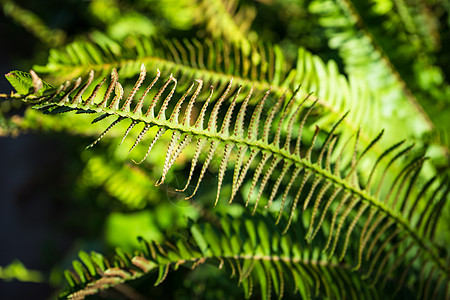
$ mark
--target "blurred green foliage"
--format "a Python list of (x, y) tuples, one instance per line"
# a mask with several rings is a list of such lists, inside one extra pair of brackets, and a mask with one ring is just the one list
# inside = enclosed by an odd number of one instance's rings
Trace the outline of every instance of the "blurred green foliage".
[[(130, 91), (141, 62), (132, 58), (146, 52), (138, 41), (160, 41), (152, 44), (151, 62), (182, 65), (170, 71), (191, 79), (206, 72), (195, 59), (179, 50), (177, 43), (188, 41), (186, 48), (197, 47), (195, 41), (215, 53), (220, 53), (222, 43), (236, 43), (239, 55), (219, 55), (219, 59), (248, 57), (251, 63), (264, 70), (261, 54), (256, 55), (252, 47), (267, 48), (267, 61), (280, 62), (270, 56), (282, 51), (285, 66), (299, 69), (302, 54), (306, 62), (301, 79), (308, 89), (305, 93), (314, 92), (322, 99), (332, 100), (321, 110), (343, 115), (351, 107), (350, 123), (343, 136), (350, 137), (358, 127), (363, 127), (362, 139), (366, 143), (383, 128), (387, 128), (388, 144), (404, 139), (415, 142), (420, 150), (430, 157), (422, 183), (437, 174), (448, 174), (450, 137), (450, 6), (446, 1), (384, 0), (362, 1), (270, 0), (248, 1), (226, 0), (135, 0), (43, 1), (36, 2), (1, 0), (4, 16), (8, 18), (11, 42), (32, 52), (27, 59), (18, 59), (14, 67), (38, 65), (50, 83), (57, 85), (64, 81), (58, 71), (70, 78), (94, 67), (109, 74), (111, 65), (118, 64), (120, 75), (126, 78), (125, 90)], [(62, 143), (72, 144), (79, 155), (69, 155), (61, 171), (72, 174), (70, 186), (62, 191), (70, 204), (62, 225), (68, 232), (78, 231), (86, 235), (77, 237), (71, 250), (56, 257), (45, 272), (52, 275), (52, 282), (61, 282), (62, 273), (54, 271), (66, 268), (78, 250), (108, 252), (115, 248), (131, 251), (138, 246), (137, 236), (163, 243), (168, 235), (188, 236), (188, 222), (216, 222), (219, 216), (230, 215), (240, 219), (245, 211), (241, 204), (228, 205), (222, 202), (213, 210), (211, 198), (215, 197), (216, 172), (207, 173), (201, 192), (192, 202), (183, 200), (193, 186), (185, 193), (177, 192), (185, 183), (193, 150), (180, 157), (162, 187), (155, 189), (154, 184), (160, 176), (165, 157), (165, 145), (157, 145), (144, 165), (138, 167), (130, 162), (132, 158), (139, 161), (146, 150), (142, 143), (129, 155), (132, 140), (125, 140), (123, 147), (117, 147), (127, 126), (121, 124), (112, 130), (105, 141), (91, 150), (82, 152), (83, 148), (101, 133), (110, 120), (101, 121), (92, 126), (92, 116), (69, 114), (48, 116), (13, 101), (0, 103), (0, 136), (32, 132), (49, 135)], [(203, 267), (191, 272), (171, 277), (157, 290), (142, 288), (151, 280), (144, 278), (133, 287), (143, 293), (161, 295), (172, 292), (172, 299), (210, 299), (243, 297), (243, 293), (230, 296), (224, 291), (231, 286), (223, 273), (209, 267)], [(42, 282), (45, 276), (34, 271), (28, 271), (18, 261), (0, 270), (0, 278)], [(442, 247), (441, 252), (450, 251), (450, 206), (447, 202), (438, 228), (437, 241)], [(255, 78), (240, 78), (238, 67), (234, 73), (215, 64), (209, 80), (216, 85), (223, 84), (228, 77), (235, 76), (248, 88)], [(83, 64), (82, 54), (99, 51), (104, 55), (99, 63)], [(292, 88), (282, 81), (257, 78), (258, 82), (282, 90)], [(314, 116), (321, 127), (330, 128), (337, 117), (321, 118), (318, 111)], [(232, 187), (227, 177), (223, 189), (228, 195)], [(244, 184), (243, 194), (248, 195), (250, 182)], [(67, 61), (58, 60), (60, 53), (67, 53)], [(197, 56), (206, 61), (209, 57), (206, 51)], [(305, 133), (306, 140), (311, 140), (313, 129)], [(275, 212), (280, 205), (279, 200), (270, 209)], [(341, 99), (332, 93), (343, 90)], [(220, 162), (214, 161), (211, 169), (217, 169)], [(12, 36), (16, 29), (23, 37)], [(386, 181), (394, 181), (389, 173)], [(77, 49), (84, 42), (87, 48)], [(423, 210), (426, 202), (417, 206)]]
[(45, 280), (44, 276), (41, 272), (27, 269), (20, 261), (16, 260), (4, 267), (0, 267), (0, 279), (8, 281), (17, 280), (27, 282), (32, 282), (41, 283)]

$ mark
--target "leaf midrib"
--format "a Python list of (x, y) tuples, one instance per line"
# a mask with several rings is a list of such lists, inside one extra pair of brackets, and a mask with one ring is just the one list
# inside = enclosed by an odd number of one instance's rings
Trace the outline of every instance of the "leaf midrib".
[(434, 245), (432, 241), (422, 239), (414, 230), (406, 219), (402, 217), (399, 213), (389, 208), (387, 205), (371, 195), (366, 191), (353, 186), (347, 181), (334, 175), (329, 171), (317, 165), (284, 150), (278, 148), (271, 144), (265, 143), (259, 140), (249, 140), (231, 135), (226, 136), (220, 133), (208, 131), (207, 129), (201, 130), (192, 126), (184, 126), (181, 124), (135, 114), (115, 110), (105, 107), (91, 106), (87, 106), (83, 104), (58, 104), (55, 105), (70, 107), (85, 110), (93, 110), (130, 119), (134, 121), (152, 124), (172, 130), (177, 130), (184, 133), (191, 134), (195, 136), (203, 136), (209, 139), (214, 139), (226, 142), (232, 142), (235, 144), (244, 144), (249, 147), (259, 148), (262, 151), (268, 151), (280, 157), (285, 161), (290, 161), (297, 166), (302, 166), (306, 169), (311, 171), (341, 187), (352, 194), (359, 196), (362, 201), (366, 202), (370, 205), (376, 207), (383, 212), (403, 228), (432, 259), (438, 266), (441, 271), (449, 275), (450, 269), (445, 267), (445, 263), (437, 254), (429, 244)]
[[(262, 81), (259, 79), (252, 80), (239, 76), (232, 75), (217, 71), (205, 68), (197, 67), (181, 64), (165, 59), (153, 56), (144, 56), (137, 58), (144, 64), (148, 63), (156, 65), (159, 63), (168, 67), (169, 69), (184, 70), (189, 74), (201, 73), (205, 78), (220, 78), (219, 81), (224, 82), (229, 82), (232, 78), (237, 83), (242, 83), (243, 85), (250, 86), (254, 85), (255, 88), (264, 91), (270, 88), (275, 94), (280, 95), (286, 92), (286, 97), (289, 98), (293, 92), (291, 88), (280, 85), (273, 85), (268, 82)], [(93, 71), (105, 70), (109, 71), (113, 68), (119, 68), (132, 63), (137, 63), (137, 59), (123, 59), (112, 62), (108, 62), (100, 64), (88, 64), (85, 66), (81, 66), (71, 65), (74, 67), (67, 67), (67, 65), (59, 65), (59, 73), (62, 70), (71, 70), (71, 72), (64, 71), (64, 74), (69, 74), (64, 77), (64, 79), (71, 79), (77, 76), (79, 76), (87, 70), (95, 70)], [(326, 101), (311, 94), (309, 98), (311, 102), (317, 101), (317, 103), (332, 113), (337, 116), (345, 112), (340, 111)], [(347, 117), (342, 122), (351, 132), (355, 132), (359, 127), (354, 125)], [(371, 137), (362, 130), (360, 133), (360, 138), (366, 146), (371, 142)], [(373, 149), (377, 154), (381, 154), (383, 150), (379, 145), (374, 145)], [(307, 95), (306, 91), (302, 96)]]

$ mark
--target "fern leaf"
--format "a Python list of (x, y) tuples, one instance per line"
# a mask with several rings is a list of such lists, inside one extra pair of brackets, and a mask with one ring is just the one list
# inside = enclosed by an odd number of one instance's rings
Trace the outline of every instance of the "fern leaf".
[[(198, 4), (200, 15), (206, 22), (206, 28), (215, 38), (223, 38), (231, 42), (240, 42), (249, 43), (247, 39), (249, 29), (253, 20), (256, 15), (256, 11), (255, 7), (248, 5), (239, 5), (239, 0), (220, 0), (208, 1), (200, 0)], [(223, 60), (226, 60), (230, 55), (225, 55)], [(226, 51), (230, 51), (228, 47)]]
[[(95, 111), (116, 117), (109, 127), (124, 119), (146, 124), (134, 143), (138, 144), (151, 126), (156, 126), (157, 130), (144, 159), (161, 136), (167, 131), (186, 136), (176, 147), (180, 152), (196, 139), (195, 151), (188, 180), (182, 191), (186, 190), (192, 180), (197, 163), (203, 160), (203, 164), (191, 197), (196, 193), (212, 160), (233, 145), (238, 151), (237, 155), (222, 156), (221, 169), (222, 174), (231, 160), (235, 160), (231, 199), (236, 195), (247, 174), (254, 177), (250, 180), (258, 185), (259, 177), (264, 173), (255, 202), (257, 207), (266, 186), (270, 192), (265, 200), (267, 208), (278, 202), (277, 208), (280, 212), (288, 198), (293, 197), (289, 219), (286, 225), (287, 231), (295, 214), (297, 204), (302, 204), (303, 210), (311, 210), (310, 203), (322, 203), (321, 199), (312, 196), (331, 197), (324, 206), (321, 219), (314, 232), (321, 230), (328, 240), (323, 250), (331, 257), (340, 249), (340, 258), (345, 259), (349, 240), (353, 232), (360, 234), (359, 239), (362, 243), (359, 252), (362, 257), (364, 251), (373, 265), (380, 261), (384, 253), (390, 251), (387, 245), (395, 239), (403, 241), (396, 251), (396, 257), (402, 257), (400, 253), (405, 244), (413, 243), (418, 254), (416, 259), (423, 263), (430, 263), (434, 267), (433, 283), (440, 285), (448, 281), (450, 270), (446, 267), (444, 258), (440, 257), (434, 239), (435, 227), (442, 207), (450, 192), (447, 179), (442, 179), (428, 192), (422, 192), (420, 185), (412, 191), (414, 176), (409, 176), (410, 170), (419, 170), (424, 160), (420, 157), (409, 161), (392, 179), (385, 176), (393, 163), (406, 158), (411, 146), (398, 149), (400, 142), (385, 151), (375, 163), (369, 178), (371, 188), (359, 182), (356, 174), (362, 156), (372, 151), (372, 146), (381, 138), (380, 134), (359, 152), (359, 131), (345, 144), (354, 143), (352, 161), (341, 166), (340, 159), (344, 149), (332, 148), (332, 152), (338, 156), (333, 168), (323, 164), (322, 159), (332, 137), (323, 134), (317, 126), (306, 150), (300, 150), (300, 143), (306, 144), (301, 135), (305, 117), (300, 122), (299, 132), (296, 136), (287, 112), (293, 103), (293, 95), (287, 102), (282, 114), (277, 114), (279, 108), (284, 106), (284, 96), (280, 97), (269, 113), (263, 126), (256, 128), (255, 124), (261, 107), (256, 106), (251, 121), (241, 124), (244, 112), (233, 118), (230, 107), (236, 104), (232, 101), (222, 110), (229, 112), (222, 121), (218, 119), (218, 113), (230, 97), (231, 81), (220, 96), (216, 97), (212, 88), (193, 125), (189, 122), (191, 115), (183, 115), (183, 124), (177, 118), (167, 120), (165, 114), (172, 115), (179, 101), (184, 101), (185, 92), (174, 105), (169, 106), (169, 101), (175, 96), (175, 87), (163, 98), (163, 92), (170, 82), (178, 82), (171, 76), (156, 93), (149, 104), (143, 99), (144, 106), (150, 105), (146, 114), (123, 111), (122, 101), (99, 99), (99, 104), (87, 105), (87, 100), (71, 101), (83, 87), (78, 79), (67, 89), (67, 93), (61, 92), (57, 95), (50, 93), (12, 96), (43, 105), (69, 108), (79, 111)], [(427, 203), (426, 208), (415, 206), (413, 212), (397, 209), (399, 196), (403, 194), (420, 195), (422, 203)], [(281, 137), (280, 128), (287, 127), (290, 131), (283, 138), (296, 139), (295, 148), (285, 147), (280, 141)], [(217, 129), (220, 122), (227, 127), (236, 123), (244, 129), (226, 133)], [(383, 274), (404, 265), (390, 261), (383, 270)], [(195, 93), (188, 104), (190, 114), (196, 102)], [(329, 212), (333, 216), (325, 228), (322, 221)], [(330, 184), (329, 192), (320, 192), (320, 184)], [(288, 171), (294, 168), (296, 176), (285, 180)], [(256, 166), (257, 172), (249, 172), (253, 159)], [(113, 71), (111, 82), (117, 85), (117, 75)], [(366, 260), (360, 260), (357, 266), (367, 267)], [(174, 151), (175, 145), (169, 143), (169, 153)], [(244, 154), (248, 149), (252, 149), (246, 161)], [(378, 162), (387, 158), (388, 163), (383, 165)], [(348, 234), (342, 239), (341, 234), (345, 229)], [(382, 184), (386, 192), (379, 192)], [(363, 231), (354, 230), (362, 225)], [(306, 108), (307, 116), (312, 108)], [(116, 95), (123, 96), (120, 89)], [(207, 128), (203, 127), (207, 117)], [(279, 187), (286, 187), (282, 193)], [(276, 170), (276, 166), (281, 166), (281, 170)], [(207, 157), (200, 156), (203, 151)], [(303, 177), (298, 176), (302, 170)], [(253, 139), (245, 139), (250, 135)], [(406, 264), (406, 269), (412, 268)], [(382, 221), (384, 226), (379, 227)]]
[[(327, 112), (321, 119), (319, 124), (325, 128), (332, 128), (334, 121), (350, 109), (350, 113), (341, 126), (342, 131), (349, 137), (349, 133), (355, 131), (360, 125), (363, 129), (361, 137), (363, 143), (369, 143), (372, 136), (382, 130), (382, 126), (389, 126), (385, 130), (399, 128), (399, 124), (392, 118), (382, 115), (379, 101), (363, 82), (354, 78), (348, 80), (339, 73), (337, 65), (332, 61), (325, 64), (321, 59), (302, 48), (299, 49), (296, 64), (292, 65), (285, 60), (281, 51), (277, 45), (262, 46), (258, 45), (250, 45), (250, 51), (242, 44), (229, 44), (218, 40), (194, 41), (161, 40), (156, 38), (141, 37), (131, 38), (130, 43), (119, 44), (98, 33), (92, 35), (92, 41), (75, 42), (60, 50), (52, 51), (46, 66), (34, 66), (37, 71), (50, 74), (60, 80), (82, 75), (93, 69), (97, 73), (116, 68), (123, 79), (138, 75), (139, 66), (143, 63), (147, 69), (160, 68), (165, 71), (164, 77), (172, 73), (183, 84), (201, 78), (205, 83), (213, 85), (217, 91), (222, 92), (232, 78), (237, 85), (242, 87), (242, 95), (246, 95), (253, 86), (254, 99), (259, 99), (270, 88), (272, 93), (278, 96), (286, 92), (286, 98), (290, 98), (298, 86), (302, 85), (296, 101), (313, 91), (308, 102), (318, 100), (318, 105), (325, 108)], [(190, 60), (181, 60), (179, 52), (188, 52), (189, 47), (194, 48), (194, 53)], [(411, 132), (403, 131), (396, 134), (398, 139), (410, 137)], [(83, 59), (73, 58), (68, 54), (75, 48)], [(395, 141), (388, 136), (381, 143), (385, 146)], [(370, 118), (361, 118), (361, 112), (367, 112)], [(227, 64), (223, 57), (234, 62)], [(368, 121), (373, 119), (380, 120), (376, 123)], [(341, 87), (329, 89), (328, 85)], [(174, 51), (175, 47), (184, 51)], [(109, 52), (110, 56), (101, 55)], [(230, 47), (236, 50), (230, 52)], [(207, 62), (202, 61), (207, 57)]]
[[(330, 42), (330, 46), (339, 50), (340, 55), (344, 61), (347, 73), (351, 76), (355, 75), (368, 82), (378, 82), (369, 85), (369, 89), (376, 90), (379, 96), (378, 102), (386, 103), (395, 101), (403, 111), (404, 123), (411, 122), (411, 126), (416, 126), (414, 130), (410, 132), (411, 136), (419, 137), (418, 133), (422, 130), (433, 132), (433, 136), (447, 136), (447, 127), (439, 116), (440, 112), (433, 109), (438, 105), (443, 108), (449, 105), (441, 100), (449, 97), (445, 95), (448, 88), (448, 83), (441, 82), (434, 87), (440, 92), (430, 93), (430, 85), (425, 90), (421, 86), (418, 73), (433, 69), (441, 71), (438, 66), (433, 65), (433, 59), (429, 52), (432, 43), (436, 44), (436, 32), (425, 37), (417, 31), (428, 30), (434, 31), (430, 28), (437, 21), (431, 19), (431, 14), (426, 13), (428, 9), (426, 4), (400, 1), (392, 1), (384, 8), (375, 1), (358, 2), (345, 0), (343, 1), (313, 1), (310, 10), (319, 16), (321, 25), (325, 28), (326, 35), (332, 40), (339, 40), (339, 43)], [(442, 140), (433, 137), (432, 142), (440, 147), (440, 155), (448, 157), (448, 145)], [(427, 19), (431, 22), (415, 28), (408, 12), (410, 9), (417, 12), (416, 21)], [(390, 112), (395, 113), (395, 107)], [(437, 95), (436, 99), (431, 94)], [(400, 20), (407, 22), (402, 24)], [(429, 41), (434, 38), (434, 42)]]
[[(243, 288), (247, 296), (258, 292), (253, 290), (254, 283), (259, 286), (262, 299), (270, 299), (273, 294), (281, 298), (286, 294), (298, 293), (303, 297), (310, 295), (312, 290), (316, 297), (325, 296), (335, 300), (345, 297), (345, 293), (364, 294), (370, 299), (378, 298), (380, 291), (370, 287), (356, 274), (350, 273), (347, 265), (326, 259), (323, 255), (315, 256), (316, 250), (300, 246), (296, 242), (300, 229), (293, 230), (285, 235), (280, 235), (272, 219), (259, 216), (252, 222), (221, 216), (223, 229), (216, 228), (207, 223), (193, 224), (191, 228), (191, 240), (173, 239), (164, 245), (141, 240), (142, 247), (131, 254), (119, 252), (113, 260), (106, 260), (101, 254), (80, 252), (80, 261), (73, 262), (74, 270), (66, 272), (71, 288), (60, 296), (70, 299), (81, 299), (122, 283), (134, 280), (150, 273), (158, 273), (155, 286), (161, 284), (175, 270), (182, 266), (196, 268), (205, 263), (212, 264), (233, 275), (237, 271), (237, 281)], [(258, 236), (266, 246), (262, 248), (256, 240), (250, 243), (256, 236), (257, 232), (266, 234)], [(224, 246), (233, 243), (235, 247)], [(271, 235), (273, 241), (268, 240)]]

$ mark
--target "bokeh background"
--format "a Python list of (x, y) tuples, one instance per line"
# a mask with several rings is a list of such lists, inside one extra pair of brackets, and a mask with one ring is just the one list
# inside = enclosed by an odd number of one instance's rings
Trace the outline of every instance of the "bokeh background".
[[(163, 159), (164, 155), (151, 157), (148, 167), (137, 168), (123, 150), (117, 149), (118, 137), (114, 135), (93, 149), (83, 150), (101, 130), (102, 126), (86, 132), (90, 119), (61, 122), (62, 118), (42, 116), (18, 103), (0, 103), (0, 265), (2, 269), (0, 284), (0, 299), (47, 299), (57, 297), (64, 280), (62, 271), (70, 267), (80, 250), (107, 253), (118, 246), (129, 249), (136, 245), (135, 235), (161, 241), (165, 234), (182, 229), (188, 219), (208, 218), (207, 209), (213, 204), (200, 196), (191, 202), (182, 201), (184, 194), (175, 192), (173, 186), (182, 186), (188, 166), (169, 176), (167, 185), (155, 190), (152, 186), (160, 174), (150, 167)], [(363, 37), (346, 43), (339, 40), (339, 25), (327, 23), (326, 9), (321, 1), (267, 0), (252, 1), (90, 0), (68, 0), (16, 1), (0, 0), (0, 75), (13, 70), (29, 70), (36, 65), (46, 65), (50, 48), (56, 48), (100, 32), (119, 42), (130, 36), (163, 36), (167, 38), (216, 38), (219, 34), (230, 40), (237, 39), (280, 45), (288, 63), (294, 64), (299, 45), (304, 47), (325, 61), (334, 60), (340, 72), (348, 76), (354, 73), (382, 89), (386, 87), (376, 73), (379, 67), (378, 58), (366, 57)], [(445, 1), (405, 1), (408, 17), (391, 1), (370, 1), (381, 16), (388, 15), (390, 10), (399, 11), (398, 19), (388, 18), (381, 23), (368, 17), (367, 22), (376, 37), (384, 36), (380, 44), (393, 61), (395, 70), (439, 125), (439, 141), (448, 146), (450, 87), (450, 5)], [(206, 281), (215, 279), (215, 272), (207, 269), (186, 277), (184, 273), (173, 275), (168, 284), (154, 290), (153, 295), (161, 296), (172, 287), (170, 282), (183, 281), (174, 298), (202, 298), (208, 289)], [(206, 9), (215, 5), (228, 9), (232, 21), (241, 26), (239, 31), (230, 24), (215, 24), (211, 21), (216, 14), (216, 23), (226, 20), (217, 12), (208, 13)], [(435, 146), (431, 156), (438, 169), (447, 167), (448, 156)], [(242, 207), (219, 205), (217, 210), (239, 215)], [(0, 93), (8, 93), (13, 89), (4, 78), (0, 78)], [(207, 173), (203, 187), (215, 185), (216, 176)], [(433, 144), (438, 139), (433, 135), (425, 144)], [(77, 131), (70, 127), (74, 124), (80, 127)], [(395, 85), (394, 91), (403, 90)], [(195, 283), (195, 290), (188, 290)]]

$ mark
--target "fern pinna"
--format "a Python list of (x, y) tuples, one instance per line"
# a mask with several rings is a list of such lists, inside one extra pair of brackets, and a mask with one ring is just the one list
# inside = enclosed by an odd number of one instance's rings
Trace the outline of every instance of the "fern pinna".
[[(296, 100), (298, 90), (287, 99), (284, 95), (273, 101), (267, 115), (263, 114), (271, 96), (270, 88), (251, 108), (252, 89), (240, 98), (241, 87), (233, 86), (232, 79), (218, 96), (211, 85), (202, 104), (197, 101), (203, 91), (203, 80), (196, 80), (182, 95), (176, 91), (177, 79), (172, 75), (163, 82), (159, 70), (138, 98), (138, 90), (144, 83), (147, 72), (142, 64), (139, 78), (126, 97), (117, 72), (114, 68), (107, 88), (102, 87), (108, 79), (95, 78), (94, 70), (90, 72), (85, 82), (80, 78), (67, 82), (56, 88), (44, 83), (35, 73), (11, 72), (6, 76), (18, 92), (9, 97), (22, 99), (47, 113), (61, 113), (71, 111), (79, 113), (102, 113), (93, 122), (109, 117), (116, 118), (89, 147), (93, 146), (109, 131), (120, 122), (131, 122), (121, 141), (140, 123), (144, 125), (129, 152), (142, 142), (152, 126), (156, 131), (140, 163), (146, 159), (155, 144), (166, 132), (171, 133), (160, 180), (155, 185), (161, 185), (177, 159), (190, 144), (195, 148), (187, 182), (179, 191), (186, 191), (193, 181), (194, 189), (186, 198), (195, 196), (210, 165), (218, 160), (218, 187), (214, 205), (223, 198), (230, 203), (245, 190), (244, 202), (246, 206), (253, 205), (253, 214), (263, 201), (266, 208), (278, 211), (275, 223), (281, 223), (284, 209), (288, 211), (288, 217), (282, 229), (287, 235), (294, 221), (301, 220), (307, 224), (303, 237), (323, 251), (329, 259), (336, 257), (342, 262), (349, 265), (373, 286), (382, 286), (391, 279), (397, 282), (399, 288), (406, 286), (418, 291), (418, 297), (448, 297), (449, 268), (433, 239), (441, 210), (447, 198), (450, 187), (447, 179), (432, 177), (420, 188), (417, 184), (425, 158), (420, 156), (402, 163), (403, 167), (392, 176), (388, 176), (390, 169), (401, 160), (406, 160), (412, 147), (401, 141), (386, 149), (366, 171), (359, 168), (371, 154), (371, 149), (382, 137), (382, 132), (361, 151), (358, 145), (359, 130), (339, 148), (335, 147), (340, 137), (335, 132), (345, 115), (326, 134), (317, 127), (309, 138), (303, 138), (309, 127), (308, 117), (314, 109), (314, 102), (308, 98)], [(224, 178), (229, 166), (232, 170), (231, 195), (221, 195)], [(345, 152), (353, 153), (351, 161), (341, 159)], [(223, 118), (219, 118), (219, 110), (226, 111)], [(200, 169), (199, 175), (194, 177), (196, 169)], [(248, 188), (244, 190), (244, 183), (249, 183)], [(345, 255), (351, 250), (354, 255)], [(203, 166), (196, 167), (203, 160)], [(175, 102), (174, 95), (180, 96)]]

